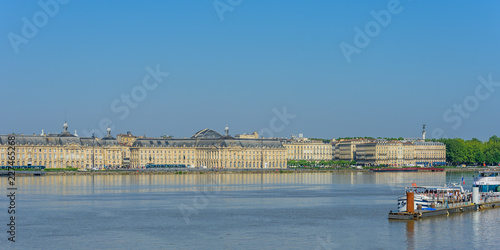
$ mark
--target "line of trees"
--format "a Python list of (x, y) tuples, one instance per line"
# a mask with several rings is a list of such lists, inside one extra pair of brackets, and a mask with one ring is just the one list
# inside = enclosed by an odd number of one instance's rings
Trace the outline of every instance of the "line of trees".
[(489, 165), (498, 165), (500, 162), (500, 138), (495, 135), (489, 138), (488, 142), (483, 142), (475, 138), (466, 141), (462, 139), (458, 138), (450, 139), (435, 139), (431, 141), (443, 142), (446, 146), (446, 158), (447, 162), (456, 165), (462, 164), (475, 165), (480, 165), (484, 164)]

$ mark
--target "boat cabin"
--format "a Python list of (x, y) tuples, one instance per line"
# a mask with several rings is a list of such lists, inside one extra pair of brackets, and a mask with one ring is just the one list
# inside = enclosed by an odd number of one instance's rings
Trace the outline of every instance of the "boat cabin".
[(479, 176), (474, 178), (474, 182), (473, 186), (475, 187), (479, 187), (479, 192), (500, 192), (500, 171), (479, 171)]

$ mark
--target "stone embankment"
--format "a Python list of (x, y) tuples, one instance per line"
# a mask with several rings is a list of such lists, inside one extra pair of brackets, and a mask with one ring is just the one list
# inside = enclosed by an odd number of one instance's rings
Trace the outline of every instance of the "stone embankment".
[[(135, 170), (137, 169), (118, 170), (96, 171), (37, 171), (39, 172), (29, 171), (16, 172), (16, 176), (50, 175), (163, 175), (186, 174), (239, 174), (272, 173), (276, 173), (280, 174), (287, 173), (335, 173), (358, 172), (368, 172), (368, 169), (188, 169), (182, 168), (184, 169), (163, 169), (159, 170), (145, 169)], [(488, 168), (445, 168), (445, 172), (471, 172), (483, 170)]]

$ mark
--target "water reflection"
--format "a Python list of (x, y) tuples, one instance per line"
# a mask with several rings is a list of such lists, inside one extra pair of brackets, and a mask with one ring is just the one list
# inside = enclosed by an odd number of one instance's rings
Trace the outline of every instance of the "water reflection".
[(476, 239), (481, 239), (483, 235), (481, 232), (480, 223), (480, 216), (481, 216), (479, 212), (476, 212), (472, 214), (472, 228), (473, 238), (477, 240), (474, 240), (473, 242), (474, 248), (478, 249), (479, 247), (479, 241)]
[(415, 238), (414, 240), (415, 234), (415, 221), (413, 220), (406, 222), (406, 233), (407, 249), (415, 249)]
[[(64, 176), (60, 175), (50, 175), (39, 177), (18, 177), (17, 185), (24, 187), (29, 187), (36, 186), (40, 189), (58, 187), (67, 187), (70, 189), (60, 189), (61, 194), (67, 194), (67, 191), (75, 191), (74, 187), (78, 187), (83, 190), (93, 187), (136, 186), (159, 185), (208, 185), (212, 184), (221, 185), (257, 185), (280, 184), (314, 184), (318, 185), (331, 184), (403, 184), (407, 185), (414, 182), (428, 185), (445, 184), (445, 173), (379, 173), (357, 172), (337, 173), (298, 173), (276, 174), (265, 173), (245, 174), (196, 174), (174, 175), (68, 175)], [(6, 186), (6, 178), (0, 178), (0, 185)]]
[[(78, 194), (85, 194), (99, 192), (120, 192), (131, 190), (143, 192), (154, 191), (191, 191), (193, 187), (206, 186), (224, 186), (223, 190), (239, 190), (272, 188), (283, 184), (292, 185), (310, 185), (314, 189), (316, 184), (320, 189), (322, 185), (341, 184), (387, 184), (394, 188), (409, 186), (412, 182), (421, 185), (445, 185), (446, 173), (442, 172), (432, 173), (428, 172), (406, 173), (335, 172), (332, 173), (286, 173), (282, 174), (274, 173), (228, 174), (195, 174), (173, 175), (60, 175), (50, 175), (38, 177), (29, 176), (25, 177), (18, 177), (18, 186), (33, 193), (45, 193), (50, 192), (61, 195)], [(7, 187), (6, 178), (0, 178), (0, 186)]]
[(397, 189), (403, 191), (405, 186), (410, 186), (413, 182), (420, 186), (434, 186), (438, 185), (441, 186), (446, 184), (446, 172), (400, 172), (402, 173), (395, 172), (390, 172), (386, 173), (376, 173), (375, 184), (390, 184), (391, 188)]

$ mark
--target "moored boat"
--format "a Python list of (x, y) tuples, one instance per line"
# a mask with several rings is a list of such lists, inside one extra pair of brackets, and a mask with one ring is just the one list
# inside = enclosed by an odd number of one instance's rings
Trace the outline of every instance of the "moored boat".
[[(417, 208), (421, 207), (421, 210), (433, 210), (439, 207), (444, 207), (450, 202), (463, 202), (472, 200), (472, 195), (470, 191), (464, 190), (462, 186), (454, 183), (446, 186), (417, 186), (416, 184), (413, 186), (405, 188), (406, 193), (410, 192), (414, 193), (414, 210), (417, 210)], [(407, 196), (405, 195), (398, 198), (398, 212), (407, 212)]]
[(473, 188), (474, 187), (478, 187), (480, 193), (489, 193), (500, 194), (500, 171), (480, 171), (478, 176), (474, 178)]
[(483, 201), (486, 202), (493, 199), (497, 201), (500, 197), (500, 171), (480, 171), (478, 176), (474, 178), (473, 188), (478, 187), (479, 198), (478, 196), (479, 201)]

